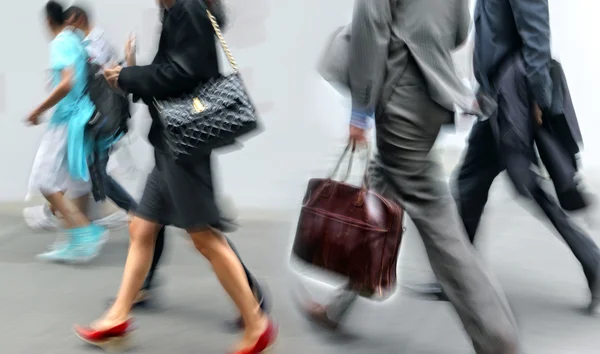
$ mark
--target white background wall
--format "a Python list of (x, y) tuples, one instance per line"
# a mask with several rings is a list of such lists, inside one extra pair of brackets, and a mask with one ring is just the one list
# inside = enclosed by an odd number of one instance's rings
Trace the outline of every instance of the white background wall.
[[(308, 0), (302, 1), (280, 0), (228, 0), (233, 24), (226, 35), (260, 109), (266, 128), (265, 132), (247, 143), (245, 149), (218, 157), (223, 190), (234, 198), (239, 206), (247, 208), (286, 208), (297, 205), (308, 176), (322, 175), (333, 162), (344, 143), (347, 127), (348, 105), (344, 99), (319, 78), (314, 69), (326, 38), (335, 28), (349, 22), (353, 3), (348, 0)], [(0, 201), (23, 200), (32, 160), (44, 126), (34, 128), (26, 127), (22, 122), (27, 113), (42, 100), (45, 94), (45, 71), (48, 61), (48, 36), (42, 20), (42, 10), (45, 0), (11, 2), (11, 11), (0, 24), (0, 36), (3, 52), (0, 58), (0, 166), (1, 175)], [(592, 0), (551, 0), (551, 9), (554, 51), (565, 67), (586, 142), (586, 157), (583, 164), (591, 166), (599, 163), (593, 157), (600, 149), (600, 139), (595, 139), (600, 108), (597, 103), (596, 85), (600, 78), (600, 69), (595, 35), (600, 28), (596, 16), (600, 11), (600, 4)], [(154, 0), (104, 0), (91, 7), (96, 24), (105, 29), (112, 42), (120, 49), (130, 31), (138, 32), (139, 63), (149, 62), (154, 53), (159, 26)], [(132, 136), (132, 151), (139, 168), (146, 171), (152, 166), (151, 151), (145, 140), (149, 120), (142, 106), (136, 111)], [(132, 181), (123, 180), (133, 193), (139, 194), (145, 178), (143, 174)], [(464, 140), (464, 134), (448, 141), (459, 146)]]

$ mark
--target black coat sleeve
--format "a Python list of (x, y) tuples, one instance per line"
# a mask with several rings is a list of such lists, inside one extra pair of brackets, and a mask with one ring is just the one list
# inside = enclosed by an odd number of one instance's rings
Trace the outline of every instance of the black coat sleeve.
[(164, 98), (176, 96), (192, 89), (201, 82), (210, 78), (210, 72), (206, 67), (206, 63), (212, 63), (217, 56), (214, 39), (214, 31), (206, 13), (201, 6), (188, 6), (177, 13), (170, 16), (179, 15), (169, 24), (176, 27), (169, 28), (169, 33), (166, 39), (168, 41), (165, 61), (161, 63), (123, 68), (120, 74), (118, 82), (120, 88), (127, 92), (139, 97), (148, 98), (153, 97)]

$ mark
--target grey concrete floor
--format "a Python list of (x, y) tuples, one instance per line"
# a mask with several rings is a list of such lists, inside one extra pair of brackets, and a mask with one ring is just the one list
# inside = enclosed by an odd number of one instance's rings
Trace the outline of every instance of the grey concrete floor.
[[(362, 354), (465, 354), (473, 352), (450, 305), (413, 298), (399, 290), (394, 297), (383, 303), (360, 302), (348, 321), (348, 332), (355, 336), (344, 339), (330, 337), (310, 327), (298, 313), (291, 296), (296, 283), (303, 281), (320, 300), (330, 295), (327, 287), (311, 282), (290, 267), (289, 251), (294, 225), (294, 215), (278, 222), (245, 221), (241, 230), (232, 236), (246, 263), (258, 277), (267, 284), (274, 299), (273, 313), (281, 326), (281, 337), (273, 353)], [(478, 247), (487, 264), (498, 276), (516, 313), (523, 335), (526, 354), (590, 354), (600, 352), (600, 318), (586, 317), (581, 311), (588, 301), (588, 293), (581, 270), (574, 258), (547, 225), (514, 200), (513, 192), (499, 181), (488, 207)], [(115, 293), (120, 280), (128, 243), (126, 231), (114, 232), (100, 257), (87, 266), (70, 266), (39, 264), (33, 257), (55, 239), (56, 234), (30, 232), (15, 211), (0, 216), (0, 354), (67, 354), (95, 352), (79, 342), (70, 331), (73, 323), (86, 323), (103, 313), (107, 299)], [(235, 316), (233, 308), (205, 261), (193, 251), (185, 237), (173, 229), (169, 234), (163, 268), (160, 272), (160, 307), (155, 311), (135, 313), (139, 325), (132, 353), (224, 353), (236, 337), (225, 329), (225, 321)], [(432, 278), (418, 236), (409, 223), (406, 239), (402, 247), (399, 271), (401, 284), (428, 280)]]

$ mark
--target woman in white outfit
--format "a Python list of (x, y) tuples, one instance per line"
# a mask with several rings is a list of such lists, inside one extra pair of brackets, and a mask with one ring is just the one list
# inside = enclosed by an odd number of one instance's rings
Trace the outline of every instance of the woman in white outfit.
[(97, 255), (97, 244), (105, 235), (105, 229), (91, 223), (73, 202), (63, 196), (67, 190), (76, 198), (88, 194), (91, 188), (87, 166), (87, 147), (89, 143), (85, 136), (85, 128), (89, 119), (94, 113), (95, 107), (86, 93), (87, 67), (87, 54), (77, 34), (66, 23), (65, 14), (61, 5), (51, 0), (45, 7), (47, 23), (52, 39), (50, 47), (50, 70), (52, 77), (52, 90), (47, 98), (31, 112), (27, 119), (29, 123), (35, 125), (39, 124), (41, 115), (53, 108), (53, 112), (34, 160), (29, 190), (39, 190), (51, 205), (63, 215), (63, 220), (67, 233), (67, 241), (51, 250), (38, 256), (41, 260), (69, 262), (86, 262)]

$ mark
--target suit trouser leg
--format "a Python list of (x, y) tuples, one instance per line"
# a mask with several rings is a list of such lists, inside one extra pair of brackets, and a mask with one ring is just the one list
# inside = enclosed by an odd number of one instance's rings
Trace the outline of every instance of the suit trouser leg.
[(358, 292), (346, 286), (339, 289), (338, 290), (336, 295), (332, 301), (328, 305), (326, 310), (328, 318), (337, 323), (340, 323), (348, 314), (352, 308), (359, 296)]
[(264, 295), (262, 289), (258, 283), (256, 279), (249, 270), (244, 263), (237, 249), (234, 245), (229, 238), (226, 237), (226, 241), (227, 241), (230, 247), (236, 255), (240, 261), (244, 270), (246, 276), (250, 287), (253, 292), (254, 292), (256, 297), (260, 300), (262, 300)]
[[(579, 228), (569, 220), (568, 216), (555, 200), (540, 186), (536, 175), (530, 168), (532, 164), (531, 157), (533, 153), (507, 146), (502, 147), (504, 163), (500, 164), (496, 161), (500, 160), (489, 123), (485, 121), (474, 124), (466, 154), (457, 174), (455, 196), (456, 201), (464, 225), (471, 242), (473, 242), (488, 196), (488, 191), (495, 177), (505, 166), (509, 177), (519, 194), (528, 200), (535, 201), (564, 240), (582, 266), (590, 287), (595, 279), (600, 258), (600, 251), (594, 241)], [(510, 141), (506, 124), (502, 124), (502, 134)]]
[(517, 352), (519, 341), (515, 320), (505, 297), (496, 280), (485, 270), (474, 249), (465, 236), (456, 208), (440, 169), (430, 158), (430, 152), (442, 125), (450, 113), (433, 102), (425, 93), (408, 86), (397, 88), (385, 111), (377, 115), (377, 142), (378, 152), (371, 169), (372, 186), (378, 192), (402, 205), (414, 223), (422, 238), (433, 270), (441, 285), (458, 314), (478, 354), (512, 354)]
[(166, 227), (162, 226), (158, 233), (156, 238), (154, 251), (151, 266), (143, 285), (142, 290), (152, 290), (154, 282), (155, 275), (161, 260), (163, 254), (165, 241), (165, 237)]
[[(518, 149), (512, 149), (507, 146), (504, 150), (506, 159), (506, 170), (510, 179), (515, 187), (518, 193), (527, 200), (533, 201), (537, 204), (560, 235), (581, 265), (590, 288), (592, 288), (596, 280), (599, 264), (600, 266), (600, 250), (592, 238), (570, 220), (569, 216), (565, 212), (560, 206), (556, 199), (551, 196), (541, 187), (537, 176), (530, 168), (532, 164), (532, 153)], [(504, 131), (505, 136), (512, 133), (509, 131)]]
[(532, 109), (523, 67), (518, 62), (501, 79), (499, 83), (498, 110), (497, 118), (500, 147), (507, 172), (518, 193), (528, 200), (535, 201), (556, 229), (581, 264), (589, 286), (593, 286), (596, 279), (600, 257), (600, 250), (592, 239), (573, 223), (555, 199), (543, 190), (535, 173), (530, 169), (536, 157), (534, 147), (534, 132), (537, 128), (531, 116)]
[(498, 161), (498, 157), (497, 148), (489, 121), (481, 121), (474, 124), (471, 131), (466, 152), (456, 175), (453, 192), (457, 207), (464, 226), (470, 241), (474, 243), (477, 230), (480, 223), (484, 208), (488, 200), (489, 192), (494, 180), (502, 170), (502, 166)]

